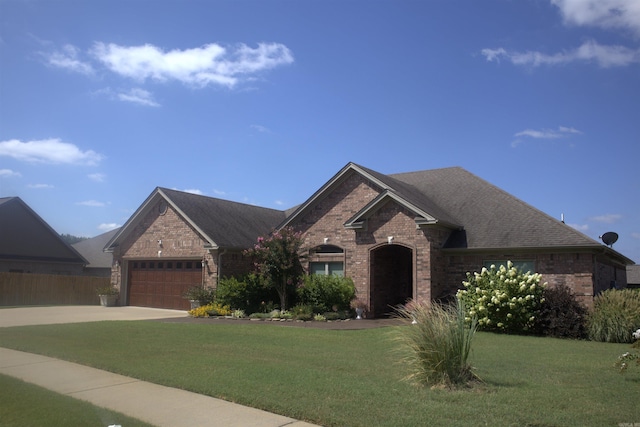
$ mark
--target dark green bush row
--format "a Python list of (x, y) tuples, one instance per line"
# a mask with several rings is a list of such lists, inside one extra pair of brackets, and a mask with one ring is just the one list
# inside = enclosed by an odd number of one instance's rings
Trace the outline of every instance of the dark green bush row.
[[(293, 303), (292, 313), (297, 317), (313, 317), (313, 313), (338, 312), (348, 311), (350, 302), (355, 296), (355, 287), (351, 279), (337, 276), (309, 275), (305, 277), (302, 285), (297, 289), (291, 291), (287, 299)], [(233, 309), (243, 309), (247, 314), (254, 313), (268, 313), (278, 308), (272, 301), (279, 301), (278, 295), (273, 288), (266, 287), (258, 275), (251, 274), (240, 279), (235, 277), (221, 279), (218, 285), (215, 300), (222, 305), (228, 305)]]
[(228, 305), (235, 310), (244, 310), (247, 314), (258, 312), (271, 312), (275, 307), (273, 301), (279, 301), (278, 293), (273, 289), (265, 287), (260, 277), (254, 274), (250, 274), (240, 279), (233, 277), (221, 279), (217, 286), (216, 295), (216, 301), (223, 305)]
[(331, 275), (310, 275), (304, 277), (303, 283), (297, 290), (296, 294), (298, 303), (311, 306), (314, 313), (334, 312), (348, 310), (350, 303), (355, 297), (355, 287), (353, 282), (350, 278)]
[(581, 339), (586, 337), (586, 329), (585, 325), (586, 319), (588, 313), (586, 307), (578, 301), (567, 285), (560, 285), (556, 287), (546, 287), (543, 292), (543, 299), (536, 319), (535, 332), (540, 335), (561, 338)]

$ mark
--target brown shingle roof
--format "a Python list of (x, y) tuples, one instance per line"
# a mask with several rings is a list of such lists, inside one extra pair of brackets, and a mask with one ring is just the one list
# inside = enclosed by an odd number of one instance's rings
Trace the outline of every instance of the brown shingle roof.
[(225, 248), (247, 248), (254, 245), (258, 236), (264, 236), (271, 232), (285, 217), (285, 213), (282, 211), (183, 192), (164, 188), (158, 189), (167, 196), (185, 215), (213, 240), (217, 246)]
[(459, 167), (423, 171), (390, 175), (396, 179), (410, 185), (426, 196), (452, 217), (457, 219), (464, 229), (453, 233), (445, 248), (467, 248), (474, 249), (497, 248), (576, 247), (596, 247), (601, 246), (598, 242), (579, 232), (482, 179)]

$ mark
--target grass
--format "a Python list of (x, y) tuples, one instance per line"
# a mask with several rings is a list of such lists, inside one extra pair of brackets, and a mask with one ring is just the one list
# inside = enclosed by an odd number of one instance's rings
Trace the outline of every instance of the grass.
[(640, 422), (640, 408), (637, 404), (640, 375), (637, 371), (621, 376), (612, 366), (618, 356), (629, 349), (628, 345), (476, 333), (470, 361), (485, 384), (470, 390), (449, 391), (415, 387), (401, 380), (408, 372), (399, 362), (393, 338), (399, 331), (395, 328), (343, 331), (288, 327), (242, 321), (235, 325), (146, 322), (94, 322), (96, 323), (0, 328), (0, 346), (53, 356), (161, 384), (190, 390), (327, 426), (418, 426), (480, 426), (616, 426), (620, 423)]
[(62, 395), (8, 376), (0, 375), (0, 419), (3, 427), (48, 426), (55, 426), (76, 427), (118, 425), (129, 427), (151, 427), (151, 425), (127, 416), (91, 404), (71, 397)]

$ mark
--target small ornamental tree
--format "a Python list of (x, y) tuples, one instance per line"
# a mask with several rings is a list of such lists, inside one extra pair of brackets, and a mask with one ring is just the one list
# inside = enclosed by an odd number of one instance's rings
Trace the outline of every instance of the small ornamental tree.
[(505, 268), (504, 264), (497, 269), (493, 264), (490, 269), (482, 268), (481, 273), (467, 274), (467, 281), (463, 281), (464, 289), (458, 291), (457, 295), (464, 304), (469, 322), (472, 317), (477, 317), (479, 329), (510, 333), (529, 333), (533, 327), (541, 305), (544, 300), (543, 291), (546, 284), (540, 285), (541, 275), (520, 272), (510, 260)]
[(245, 251), (246, 255), (253, 257), (256, 271), (264, 279), (266, 286), (273, 287), (278, 293), (280, 300), (280, 310), (286, 310), (287, 293), (297, 285), (304, 272), (299, 254), (302, 243), (302, 235), (288, 226), (280, 230), (275, 231), (267, 237), (259, 237), (254, 247)]

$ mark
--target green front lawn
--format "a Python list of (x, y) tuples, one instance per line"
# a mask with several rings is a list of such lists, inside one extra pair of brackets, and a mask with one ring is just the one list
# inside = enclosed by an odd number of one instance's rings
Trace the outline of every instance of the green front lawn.
[(80, 427), (118, 425), (129, 427), (152, 427), (151, 425), (124, 415), (91, 404), (71, 397), (62, 395), (8, 376), (0, 375), (0, 422), (3, 427), (48, 426)]
[(348, 331), (288, 327), (239, 321), (235, 324), (205, 324), (142, 322), (112, 322), (7, 328), (0, 329), (0, 346), (53, 356), (161, 384), (190, 390), (327, 426), (470, 426), (486, 425), (493, 426), (617, 426), (621, 423), (640, 423), (640, 371), (621, 376), (612, 366), (618, 356), (630, 348), (626, 345), (478, 333), (474, 342), (471, 360), (485, 384), (470, 390), (454, 391), (422, 389), (400, 380), (405, 373), (393, 339), (395, 328)]

